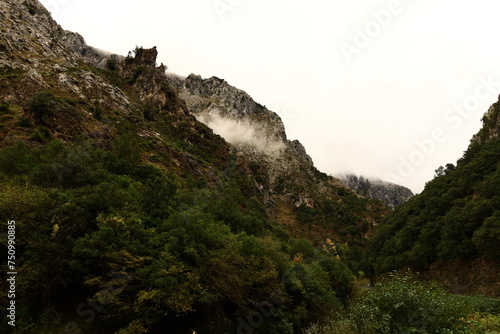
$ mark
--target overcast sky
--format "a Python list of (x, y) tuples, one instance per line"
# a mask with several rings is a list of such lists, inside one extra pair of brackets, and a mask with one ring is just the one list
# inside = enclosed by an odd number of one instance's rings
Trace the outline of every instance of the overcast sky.
[(455, 162), (465, 151), (472, 136), (481, 126), (480, 119), (500, 93), (500, 2), (489, 0), (315, 0), (309, 1), (285, 0), (41, 0), (64, 28), (81, 33), (89, 45), (124, 55), (137, 45), (147, 47), (158, 46), (159, 58), (172, 72), (185, 76), (195, 73), (205, 77), (217, 76), (248, 93), (258, 102), (279, 114), (283, 118), (289, 139), (300, 139), (319, 169), (333, 175), (347, 171), (397, 182), (419, 193), (432, 177), (437, 166)]

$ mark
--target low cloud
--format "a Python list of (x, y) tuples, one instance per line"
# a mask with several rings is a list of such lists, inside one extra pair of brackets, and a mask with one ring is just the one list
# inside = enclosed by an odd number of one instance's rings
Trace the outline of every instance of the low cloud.
[(266, 154), (271, 155), (278, 153), (285, 147), (285, 143), (270, 137), (265, 131), (261, 125), (244, 119), (237, 119), (225, 117), (217, 113), (212, 112), (208, 113), (203, 113), (195, 115), (198, 120), (212, 129), (217, 134), (221, 136), (229, 143), (235, 146), (246, 146)]

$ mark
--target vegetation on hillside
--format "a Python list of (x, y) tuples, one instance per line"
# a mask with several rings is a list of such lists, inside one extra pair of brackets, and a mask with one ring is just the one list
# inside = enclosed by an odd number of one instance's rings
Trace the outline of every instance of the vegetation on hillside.
[(342, 260), (330, 253), (314, 248), (309, 241), (291, 238), (283, 228), (270, 220), (259, 200), (241, 195), (235, 171), (220, 176), (224, 184), (215, 188), (199, 187), (163, 169), (141, 161), (141, 151), (131, 142), (127, 150), (105, 150), (96, 148), (87, 141), (65, 144), (59, 141), (52, 141), (40, 148), (20, 144), (4, 148), (0, 152), (0, 219), (3, 225), (15, 218), (17, 229), (18, 264), (19, 280), (17, 286), (19, 311), (17, 333), (63, 333), (66, 325), (77, 326), (84, 332), (103, 333), (182, 332), (187, 328), (202, 328), (203, 332), (218, 333), (234, 330), (239, 326), (259, 327), (259, 333), (292, 333), (310, 322), (321, 320), (330, 309), (339, 309), (351, 294), (353, 275)]
[(437, 285), (433, 283), (424, 283), (412, 274), (404, 272), (392, 273), (379, 283), (372, 289), (365, 291), (359, 296), (353, 299), (348, 307), (340, 312), (335, 312), (327, 321), (311, 325), (304, 333), (309, 334), (376, 334), (380, 333), (389, 334), (411, 333), (434, 334), (444, 334), (461, 333), (465, 334), (496, 333), (500, 331), (500, 300), (478, 296), (470, 297), (450, 295)]
[(484, 257), (495, 260), (500, 258), (500, 147), (500, 139), (494, 138), (484, 143), (473, 144), (458, 162), (456, 167), (450, 164), (443, 168), (438, 169), (435, 179), (429, 182), (422, 193), (401, 206), (381, 224), (377, 232), (371, 239), (369, 254), (378, 271), (386, 271), (408, 267), (419, 269), (426, 269), (436, 261), (443, 262), (455, 259), (469, 259)]

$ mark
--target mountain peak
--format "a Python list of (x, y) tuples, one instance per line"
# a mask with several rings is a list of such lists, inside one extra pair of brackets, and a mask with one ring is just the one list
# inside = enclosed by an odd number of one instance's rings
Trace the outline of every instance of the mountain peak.
[(413, 192), (409, 189), (403, 186), (388, 182), (383, 181), (379, 179), (372, 179), (366, 178), (362, 175), (358, 177), (354, 174), (349, 174), (338, 177), (342, 182), (351, 189), (360, 195), (366, 197), (380, 200), (393, 209), (407, 201), (414, 196)]

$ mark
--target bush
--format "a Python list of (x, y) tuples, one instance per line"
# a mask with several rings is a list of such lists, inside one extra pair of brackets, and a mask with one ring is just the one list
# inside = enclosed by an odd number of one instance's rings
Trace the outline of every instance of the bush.
[[(437, 285), (419, 282), (414, 277), (404, 274), (395, 274), (386, 280), (359, 300), (354, 306), (351, 314), (358, 327), (369, 331), (375, 328), (377, 332), (390, 333), (403, 333), (407, 332), (418, 333), (448, 333), (463, 326), (462, 319), (468, 314), (469, 310), (464, 303), (453, 298)], [(367, 313), (371, 315), (368, 320), (366, 316)]]
[(30, 138), (31, 140), (36, 141), (42, 143), (48, 138), (50, 137), (50, 132), (48, 128), (44, 127), (38, 127), (33, 133)]
[(333, 316), (327, 324), (311, 326), (306, 332), (307, 334), (346, 333), (382, 333), (386, 334), (413, 333), (431, 334), (436, 333), (462, 333), (468, 325), (465, 319), (472, 309), (465, 301), (448, 294), (441, 288), (434, 284), (421, 282), (411, 275), (398, 273), (391, 275), (374, 288), (368, 291), (362, 296), (354, 300), (347, 311)]
[(31, 3), (27, 1), (26, 2), (25, 0), (24, 5), (27, 7), (28, 11), (32, 16), (36, 14), (37, 12), (36, 7)]
[(0, 115), (11, 115), (13, 114), (9, 104), (7, 103), (0, 103)]
[(31, 127), (31, 123), (29, 119), (27, 117), (23, 116), (22, 116), (17, 123), (18, 126), (23, 127)]
[(53, 92), (48, 91), (44, 91), (36, 94), (33, 96), (30, 102), (30, 109), (35, 115), (38, 120), (40, 120), (45, 116), (51, 113), (52, 107), (55, 101), (55, 97)]
[(33, 169), (36, 163), (37, 159), (37, 152), (29, 149), (26, 145), (21, 142), (15, 145), (4, 148), (0, 151), (0, 173), (10, 177), (16, 176), (22, 174), (26, 174)]
[(107, 59), (106, 64), (106, 68), (111, 71), (116, 71), (118, 67), (118, 62), (116, 58), (114, 57), (110, 57), (112, 58)]

